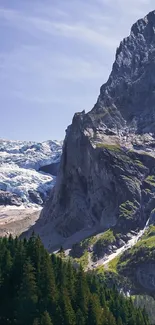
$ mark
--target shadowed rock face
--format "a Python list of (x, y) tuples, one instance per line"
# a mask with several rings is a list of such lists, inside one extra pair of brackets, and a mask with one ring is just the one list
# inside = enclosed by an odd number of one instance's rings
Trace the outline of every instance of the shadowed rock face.
[(126, 232), (131, 229), (137, 229), (144, 225), (153, 208), (150, 202), (154, 202), (154, 182), (150, 181), (155, 173), (154, 167), (155, 159), (154, 149), (155, 143), (154, 137), (155, 121), (155, 12), (153, 12), (133, 25), (130, 36), (122, 41), (116, 53), (116, 59), (108, 81), (101, 88), (99, 97), (95, 106), (89, 113), (76, 113), (70, 126), (67, 130), (63, 148), (63, 153), (56, 185), (42, 212), (41, 217), (49, 227), (54, 227), (59, 234), (67, 237), (84, 228), (94, 228), (100, 230), (113, 226), (117, 226), (120, 231)]
[(142, 287), (143, 287), (150, 292), (151, 291), (155, 292), (155, 264), (148, 263), (147, 265), (144, 265), (138, 268), (136, 275), (137, 275), (137, 280)]
[(58, 161), (57, 163), (53, 163), (48, 165), (42, 166), (40, 167), (39, 171), (41, 171), (45, 173), (51, 174), (53, 176), (57, 176), (59, 170), (59, 166), (60, 164)]
[(7, 205), (11, 205), (18, 206), (22, 205), (23, 201), (22, 203), (22, 199), (15, 194), (5, 191), (0, 190), (0, 205), (6, 206)]

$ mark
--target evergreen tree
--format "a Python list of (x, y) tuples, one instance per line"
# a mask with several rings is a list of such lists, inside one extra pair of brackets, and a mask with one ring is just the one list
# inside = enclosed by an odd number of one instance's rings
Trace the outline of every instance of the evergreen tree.
[(46, 310), (41, 317), (40, 321), (40, 325), (53, 325), (52, 321), (48, 312)]
[(73, 306), (75, 307), (76, 290), (76, 285), (75, 281), (76, 277), (75, 276), (76, 272), (72, 265), (70, 259), (66, 266), (66, 279), (67, 279), (66, 283), (66, 287)]
[(77, 273), (76, 291), (76, 302), (77, 308), (81, 309), (86, 318), (88, 307), (88, 301), (90, 293), (89, 288), (87, 282), (86, 276), (83, 271), (82, 267), (80, 267)]
[(79, 308), (76, 313), (76, 324), (79, 325), (77, 324), (84, 325), (86, 324), (85, 318), (81, 310)]
[(65, 252), (62, 246), (61, 245), (59, 252), (58, 250), (58, 254), (60, 254), (61, 258), (65, 257)]
[(57, 292), (56, 288), (55, 281), (54, 273), (52, 265), (51, 260), (48, 254), (45, 254), (42, 260), (40, 268), (40, 276), (39, 283), (40, 295), (39, 302), (40, 308), (46, 310), (50, 313), (54, 313), (55, 309), (55, 305), (57, 300)]
[(123, 325), (122, 320), (119, 316), (117, 323), (117, 325)]
[(40, 325), (39, 320), (38, 318), (35, 318), (33, 322), (33, 325)]
[(62, 324), (63, 325), (64, 324), (64, 320), (63, 311), (61, 307), (63, 307), (59, 305), (61, 304), (59, 302), (58, 305), (57, 304), (56, 309), (54, 317), (54, 324)]
[(75, 313), (72, 307), (70, 299), (68, 293), (66, 289), (64, 289), (61, 296), (60, 303), (60, 307), (61, 305), (63, 315), (64, 323), (63, 325), (76, 325), (76, 320)]
[(38, 302), (37, 291), (36, 280), (35, 278), (34, 269), (29, 259), (28, 258), (24, 265), (23, 272), (23, 276), (17, 299), (17, 317), (21, 323), (25, 325), (30, 324), (31, 324), (33, 319), (36, 314), (37, 300)]
[(89, 301), (88, 310), (88, 314), (87, 325), (101, 325), (102, 315), (102, 310), (100, 305), (99, 300), (96, 294), (92, 294), (94, 295), (90, 296)]
[(55, 255), (50, 256), (44, 248), (39, 238), (33, 234), (29, 240), (20, 240), (17, 238), (13, 239), (11, 235), (9, 238), (0, 238), (0, 325), (57, 325), (150, 325), (145, 311), (134, 307), (132, 299), (128, 299), (118, 293), (116, 288), (108, 288), (105, 283), (100, 283), (94, 272), (86, 274), (81, 267), (77, 270), (72, 266), (71, 261), (66, 262)]

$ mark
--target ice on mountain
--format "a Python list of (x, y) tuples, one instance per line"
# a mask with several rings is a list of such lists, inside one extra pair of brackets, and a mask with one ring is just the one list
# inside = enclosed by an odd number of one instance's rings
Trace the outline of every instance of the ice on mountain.
[(45, 198), (55, 183), (55, 177), (51, 175), (39, 172), (40, 167), (48, 165), (52, 163), (58, 163), (60, 160), (62, 148), (62, 142), (54, 141), (49, 140), (41, 143), (34, 142), (18, 141), (12, 141), (0, 139), (0, 190), (10, 192), (15, 194), (21, 197), (25, 205), (29, 205), (30, 201), (30, 193), (35, 192), (41, 193)]

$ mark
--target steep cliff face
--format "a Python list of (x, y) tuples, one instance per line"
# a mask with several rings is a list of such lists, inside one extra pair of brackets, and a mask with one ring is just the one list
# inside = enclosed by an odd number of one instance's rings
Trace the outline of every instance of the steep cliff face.
[(155, 10), (147, 15), (144, 19), (140, 19), (136, 24), (134, 24), (131, 30), (130, 36), (124, 39), (117, 50), (116, 55), (116, 59), (108, 81), (101, 88), (100, 94), (97, 103), (92, 111), (92, 115), (101, 114), (105, 114), (102, 118), (103, 123), (110, 128), (119, 129), (126, 126), (139, 133), (145, 133), (150, 132), (154, 133), (155, 119), (154, 103), (155, 97)]
[(41, 214), (41, 222), (46, 225), (47, 230), (53, 229), (65, 238), (70, 236), (84, 229), (90, 229), (98, 232), (110, 227), (117, 227), (118, 231), (127, 232), (132, 229), (139, 229), (144, 225), (155, 205), (154, 195), (155, 183), (155, 172), (154, 168), (155, 158), (155, 142), (154, 136), (155, 124), (155, 12), (151, 12), (148, 16), (140, 20), (132, 27), (130, 36), (122, 41), (116, 53), (116, 59), (111, 73), (107, 83), (102, 86), (99, 97), (95, 106), (88, 114), (84, 112), (75, 114), (71, 125), (67, 130), (63, 148), (60, 170), (55, 187)]

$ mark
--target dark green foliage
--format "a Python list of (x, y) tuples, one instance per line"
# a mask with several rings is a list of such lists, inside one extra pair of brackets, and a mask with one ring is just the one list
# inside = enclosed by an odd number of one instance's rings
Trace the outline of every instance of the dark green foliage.
[(58, 250), (58, 254), (61, 256), (59, 257), (63, 257), (61, 258), (65, 257), (65, 252), (62, 246), (61, 245), (59, 252)]
[(44, 248), (39, 238), (33, 234), (29, 240), (23, 240), (13, 239), (12, 237), (0, 239), (0, 325), (5, 325), (9, 324), (14, 325), (150, 325), (144, 310), (136, 309), (133, 305), (132, 301), (119, 294), (115, 288), (111, 289), (107, 288), (104, 283), (100, 283), (95, 273), (85, 273), (81, 267), (77, 270), (73, 268), (71, 261), (65, 262), (59, 257), (49, 255)]
[(18, 294), (17, 295), (17, 301), (16, 306), (17, 304), (17, 319), (18, 319), (20, 324), (21, 323), (27, 325), (28, 323), (32, 323), (33, 320), (36, 314), (37, 302), (38, 302), (37, 289), (36, 280), (34, 270), (34, 268), (31, 263), (29, 259), (25, 262), (25, 263), (23, 267), (23, 275), (21, 283)]
[(51, 320), (51, 318), (48, 312), (46, 310), (41, 317), (40, 321), (40, 325), (53, 325), (53, 324)]

